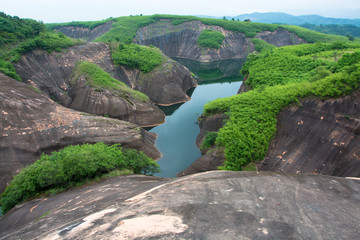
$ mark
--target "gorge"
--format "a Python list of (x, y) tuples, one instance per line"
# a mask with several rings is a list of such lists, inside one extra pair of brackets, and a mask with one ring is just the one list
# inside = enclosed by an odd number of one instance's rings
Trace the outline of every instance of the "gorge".
[[(4, 191), (6, 186), (20, 169), (34, 162), (43, 154), (76, 144), (104, 142), (142, 151), (148, 156), (159, 161), (161, 173), (155, 177), (136, 175), (115, 177), (64, 192), (49, 198), (39, 198), (17, 205), (0, 219), (0, 238), (9, 239), (35, 237), (57, 239), (97, 238), (115, 236), (126, 239), (151, 237), (173, 239), (223, 237), (236, 240), (240, 236), (251, 239), (324, 238), (359, 238), (358, 225), (360, 187), (359, 183), (360, 171), (359, 159), (360, 153), (359, 53), (360, 45), (339, 36), (335, 37), (289, 26), (272, 25), (165, 15), (112, 18), (90, 26), (85, 22), (60, 24), (49, 27), (68, 36), (85, 40), (59, 51), (52, 51), (36, 48), (21, 54), (21, 58), (12, 64), (22, 83), (0, 73), (1, 134), (0, 139), (0, 192)], [(161, 53), (161, 63), (148, 72), (127, 65), (115, 64), (113, 54), (132, 44), (146, 45), (145, 51), (157, 51)], [(219, 48), (203, 48), (197, 40), (204, 29), (220, 32), (225, 37)], [(111, 81), (122, 82), (113, 89), (93, 84), (93, 75), (80, 70), (79, 65), (84, 64)], [(136, 230), (144, 221), (156, 222), (163, 231), (152, 225), (144, 229)], [(224, 170), (258, 170), (253, 172), (211, 171), (220, 168)], [(290, 46), (323, 40), (319, 43)], [(339, 219), (340, 225), (330, 219)]]

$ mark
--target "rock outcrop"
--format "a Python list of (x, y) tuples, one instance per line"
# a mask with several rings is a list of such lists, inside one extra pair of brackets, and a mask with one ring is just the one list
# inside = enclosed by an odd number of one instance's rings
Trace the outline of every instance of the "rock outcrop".
[(168, 180), (145, 176), (126, 176), (109, 179), (102, 182), (68, 191), (49, 198), (36, 199), (16, 207), (0, 219), (0, 239), (168, 239), (325, 239), (359, 239), (360, 191), (360, 181), (326, 176), (320, 176), (263, 172), (227, 172), (215, 171), (188, 176), (175, 180)]
[[(252, 42), (243, 34), (230, 31), (218, 26), (209, 26), (204, 24), (199, 21), (186, 22), (178, 25), (172, 25), (169, 20), (162, 20), (138, 30), (134, 39), (135, 43), (143, 45), (153, 45), (161, 49), (167, 56), (172, 57), (182, 58), (204, 62), (209, 62), (218, 60), (233, 59), (245, 59), (247, 55), (255, 50)], [(280, 46), (304, 43), (305, 41), (294, 34), (289, 32), (281, 28), (273, 32), (264, 32), (257, 34), (257, 38), (264, 40), (276, 46)], [(211, 29), (221, 32), (225, 37), (220, 49), (214, 49), (202, 48), (197, 45), (197, 40), (202, 30)]]
[(159, 158), (160, 154), (154, 144), (156, 135), (145, 131), (141, 129), (136, 125), (131, 123), (109, 118), (93, 116), (63, 107), (24, 83), (19, 82), (0, 73), (0, 146), (0, 193), (4, 190), (7, 184), (18, 171), (25, 166), (30, 164), (37, 160), (43, 152), (48, 153), (66, 146), (87, 143), (104, 142), (110, 144), (120, 143), (124, 147), (130, 147), (142, 151), (149, 156), (155, 159)]
[(196, 80), (192, 77), (191, 73), (188, 69), (177, 62), (168, 58), (166, 58), (165, 62), (160, 66), (156, 68), (152, 71), (148, 73), (144, 74), (140, 74), (139, 78), (132, 82), (134, 89), (144, 93), (156, 104), (165, 106), (172, 105), (178, 103), (182, 103), (191, 99), (186, 93), (190, 88), (198, 86)]
[(84, 39), (90, 42), (101, 36), (110, 30), (114, 22), (113, 21), (109, 21), (109, 22), (103, 24), (92, 29), (81, 27), (75, 27), (71, 26), (67, 27), (59, 27), (54, 30), (59, 31), (72, 38)]
[(306, 99), (301, 101), (301, 106), (292, 106), (285, 109), (278, 115), (277, 132), (275, 137), (271, 144), (267, 155), (258, 167), (261, 171), (272, 171), (297, 172), (339, 176), (344, 177), (348, 176), (355, 177), (360, 177), (360, 91), (353, 94), (342, 98), (324, 100), (312, 99)]

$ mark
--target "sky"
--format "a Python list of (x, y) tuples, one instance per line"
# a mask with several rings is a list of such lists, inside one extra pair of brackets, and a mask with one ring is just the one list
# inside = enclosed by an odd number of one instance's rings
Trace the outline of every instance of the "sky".
[(360, 0), (297, 0), (295, 1), (289, 0), (191, 0), (90, 0), (0, 0), (0, 11), (13, 16), (17, 16), (21, 18), (30, 18), (49, 23), (57, 22), (84, 21), (101, 20), (111, 17), (115, 17), (144, 14), (145, 15), (158, 14), (197, 15), (220, 16), (236, 16), (244, 13), (263, 12), (283, 12), (295, 15), (300, 15), (317, 14), (326, 17), (351, 18), (360, 18)]

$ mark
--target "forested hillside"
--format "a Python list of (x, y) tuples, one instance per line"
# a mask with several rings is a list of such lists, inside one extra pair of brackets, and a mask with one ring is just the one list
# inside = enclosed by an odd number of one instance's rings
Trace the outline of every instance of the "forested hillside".
[(40, 49), (48, 51), (61, 51), (61, 49), (71, 46), (79, 42), (79, 40), (70, 39), (63, 34), (59, 32), (46, 30), (43, 23), (30, 19), (22, 19), (16, 16), (10, 16), (0, 11), (0, 46), (1, 50), (0, 55), (0, 72), (5, 74), (18, 80), (21, 80), (11, 63), (12, 62), (16, 62), (20, 60), (21, 55), (35, 49)]

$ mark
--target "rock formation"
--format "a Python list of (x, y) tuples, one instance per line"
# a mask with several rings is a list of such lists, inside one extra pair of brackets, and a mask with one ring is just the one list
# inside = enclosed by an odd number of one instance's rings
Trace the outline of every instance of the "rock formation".
[(302, 100), (300, 106), (292, 106), (285, 109), (278, 115), (277, 132), (275, 137), (271, 144), (267, 155), (258, 167), (261, 171), (274, 171), (297, 172), (339, 176), (344, 177), (348, 176), (355, 177), (360, 177), (360, 91), (342, 98), (324, 100), (312, 99), (308, 99)]
[(165, 62), (154, 70), (148, 73), (139, 75), (139, 78), (132, 82), (134, 89), (144, 93), (156, 104), (165, 106), (172, 105), (178, 103), (182, 103), (191, 99), (186, 93), (190, 88), (197, 86), (196, 80), (192, 77), (190, 72), (188, 69), (177, 62), (167, 58)]
[(89, 43), (107, 32), (111, 29), (113, 22), (114, 21), (110, 21), (108, 22), (103, 24), (92, 29), (81, 27), (75, 27), (71, 26), (67, 27), (60, 27), (54, 30), (59, 31), (72, 38), (86, 39)]
[(131, 99), (131, 103), (126, 99), (120, 97), (110, 91), (99, 93), (82, 82), (74, 84), (72, 84), (71, 77), (76, 62), (81, 61), (87, 61), (95, 63), (109, 73), (115, 78), (126, 83), (131, 87), (139, 90), (149, 95), (149, 98), (158, 104), (170, 105), (175, 103), (188, 101), (189, 97), (185, 93), (190, 88), (196, 85), (196, 81), (192, 77), (190, 72), (183, 66), (167, 58), (166, 62), (156, 70), (146, 74), (141, 74), (139, 70), (131, 70), (124, 67), (113, 65), (108, 45), (103, 43), (90, 43), (70, 48), (66, 51), (61, 53), (54, 52), (49, 54), (44, 51), (37, 50), (22, 56), (21, 60), (15, 64), (15, 68), (23, 80), (29, 84), (39, 89), (50, 97), (67, 107), (93, 114), (106, 115), (120, 119), (133, 122), (142, 126), (153, 126), (164, 122), (164, 114), (152, 102), (142, 102), (135, 99)]
[[(233, 59), (245, 59), (247, 55), (255, 50), (252, 42), (243, 34), (230, 31), (218, 26), (209, 26), (204, 24), (199, 21), (186, 22), (178, 25), (172, 25), (169, 20), (162, 20), (138, 30), (134, 39), (135, 43), (143, 45), (153, 45), (161, 49), (167, 56), (171, 57), (182, 58), (204, 62), (209, 62), (218, 60)], [(257, 38), (264, 40), (276, 46), (282, 46), (302, 43), (306, 42), (294, 34), (280, 28), (273, 32), (264, 32), (257, 34)], [(202, 30), (211, 29), (221, 32), (225, 37), (220, 49), (214, 49), (202, 48), (197, 45), (197, 40)]]
[(334, 177), (264, 172), (227, 172), (215, 171), (188, 176), (174, 180), (135, 175), (112, 178), (96, 184), (74, 189), (49, 198), (43, 198), (24, 203), (10, 211), (0, 220), (0, 238), (5, 239), (148, 239), (294, 239), (359, 239), (360, 191), (360, 181)]
[(136, 125), (131, 123), (109, 118), (95, 116), (83, 113), (63, 107), (24, 83), (19, 82), (0, 73), (0, 130), (0, 193), (4, 190), (6, 185), (21, 168), (32, 163), (39, 158), (42, 152), (48, 153), (66, 146), (87, 143), (104, 142), (110, 144), (120, 143), (124, 147), (129, 147), (144, 151), (149, 156), (155, 159), (159, 158), (160, 154), (157, 150), (154, 144), (156, 136), (141, 129)]

